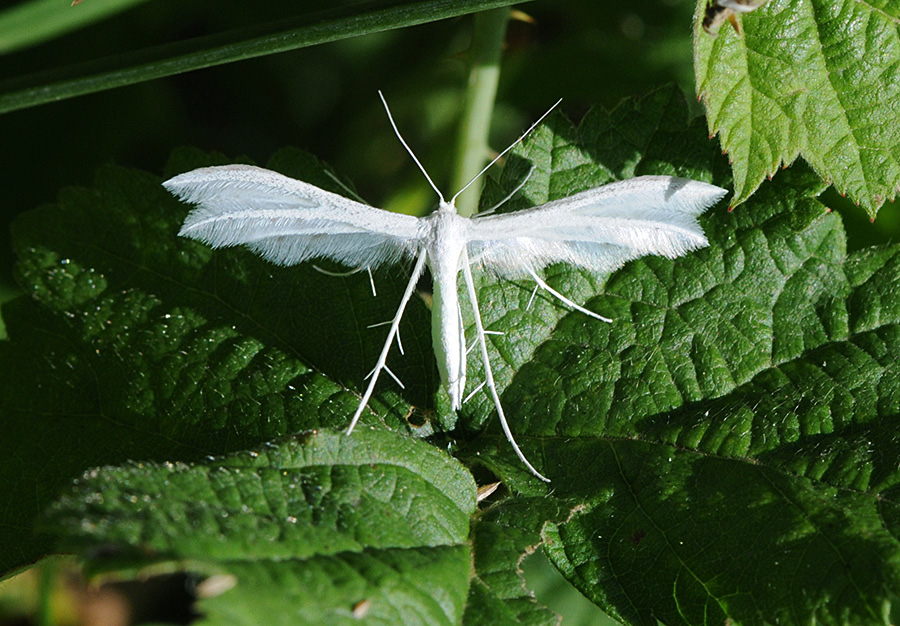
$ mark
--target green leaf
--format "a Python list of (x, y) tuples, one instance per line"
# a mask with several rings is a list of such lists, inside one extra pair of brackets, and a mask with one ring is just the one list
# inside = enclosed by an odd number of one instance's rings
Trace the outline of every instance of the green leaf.
[(540, 529), (547, 519), (562, 519), (563, 513), (556, 502), (542, 498), (513, 498), (488, 507), (473, 518), (472, 541), (476, 574), (471, 581), (464, 622), (468, 626), (510, 624), (550, 625), (558, 623), (559, 617), (536, 602), (531, 592), (526, 587), (522, 578), (520, 563), (524, 555), (532, 553), (541, 543)]
[(273, 23), (261, 24), (200, 38), (172, 43), (28, 76), (14, 78), (0, 83), (0, 113), (199, 69), (343, 39), (450, 18), (478, 11), (514, 4), (515, 0), (426, 0), (409, 2), (392, 2), (387, 8), (381, 3), (370, 3), (319, 14), (293, 17)]
[[(734, 214), (713, 209), (703, 223), (711, 247), (673, 262), (645, 257), (614, 274), (586, 305), (615, 320), (606, 326), (573, 313), (562, 316), (511, 374), (503, 399), (513, 431), (528, 457), (553, 480), (546, 494), (570, 512), (565, 521), (551, 521), (543, 531), (550, 560), (585, 594), (618, 619), (630, 624), (803, 623), (882, 625), (900, 585), (900, 545), (897, 541), (898, 436), (900, 323), (900, 250), (894, 246), (848, 255), (839, 218), (813, 199), (824, 185), (813, 173), (800, 166), (788, 170)], [(559, 138), (574, 136), (564, 125), (554, 138), (537, 136), (528, 155), (540, 188), (553, 189), (557, 180), (576, 179), (584, 167), (575, 145)], [(496, 432), (496, 451), (484, 436), (472, 449), (522, 493), (539, 494), (544, 487), (520, 469)], [(500, 355), (511, 354), (538, 325), (522, 315), (515, 337), (492, 338)], [(523, 291), (522, 286), (496, 285), (488, 289), (496, 303)], [(608, 145), (631, 145), (625, 131), (609, 126)], [(579, 275), (561, 270), (558, 278), (568, 294)], [(486, 324), (511, 314), (513, 308), (488, 310)], [(660, 95), (633, 108), (649, 117)], [(649, 143), (669, 141), (663, 126)], [(611, 156), (610, 169), (628, 160)]]
[(90, 470), (45, 516), (48, 527), (63, 536), (62, 549), (79, 551), (105, 545), (105, 559), (115, 552), (119, 560), (189, 562), (192, 570), (228, 577), (235, 588), (199, 603), (207, 624), (257, 624), (262, 614), (270, 624), (328, 624), (353, 621), (352, 611), (365, 601), (366, 617), (374, 623), (454, 624), (460, 620), (468, 586), (469, 550), (466, 542), (475, 502), (475, 486), (469, 473), (453, 459), (431, 446), (394, 433), (365, 429), (351, 437), (341, 433), (317, 432), (249, 452), (195, 464), (132, 464)]
[(735, 193), (732, 204), (740, 204), (756, 191), (765, 176), (772, 177), (783, 164), (789, 164), (801, 155), (817, 173), (874, 216), (882, 204), (894, 197), (900, 184), (900, 112), (894, 104), (900, 96), (896, 67), (900, 64), (900, 6), (890, 2), (862, 3), (849, 0), (771, 0), (759, 9), (741, 16), (742, 34), (738, 34), (726, 22), (715, 39), (703, 31), (700, 24), (706, 0), (701, 0), (695, 22), (695, 69), (698, 94), (705, 104), (710, 133), (719, 133), (722, 146), (733, 162)]

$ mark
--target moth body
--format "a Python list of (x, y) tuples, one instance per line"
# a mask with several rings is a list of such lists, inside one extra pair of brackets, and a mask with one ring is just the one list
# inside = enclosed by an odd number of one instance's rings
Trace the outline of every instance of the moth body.
[(470, 220), (457, 214), (452, 204), (442, 202), (437, 211), (423, 219), (428, 226), (427, 254), (433, 282), (432, 327), (432, 340), (441, 381), (450, 398), (452, 411), (461, 408), (466, 381), (466, 357), (467, 347), (457, 286), (457, 280), (462, 264)]

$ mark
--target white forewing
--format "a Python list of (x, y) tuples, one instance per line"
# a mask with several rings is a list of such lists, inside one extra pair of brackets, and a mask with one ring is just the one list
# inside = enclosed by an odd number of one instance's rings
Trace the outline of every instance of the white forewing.
[(243, 164), (197, 169), (175, 177), (162, 184), (180, 199), (198, 206), (187, 216), (179, 234), (202, 241), (213, 247), (245, 245), (268, 260), (281, 265), (293, 265), (312, 258), (328, 258), (352, 267), (374, 267), (416, 254), (421, 247), (422, 231), (418, 218), (375, 208), (265, 169)]
[(649, 254), (673, 258), (706, 245), (707, 241), (696, 217), (726, 194), (726, 190), (706, 183), (668, 176), (641, 176), (589, 190), (533, 208), (506, 214), (492, 215), (473, 219), (468, 234), (468, 254), (486, 268), (501, 275), (517, 277), (530, 274), (551, 263), (563, 262), (600, 272), (612, 271), (628, 261)]

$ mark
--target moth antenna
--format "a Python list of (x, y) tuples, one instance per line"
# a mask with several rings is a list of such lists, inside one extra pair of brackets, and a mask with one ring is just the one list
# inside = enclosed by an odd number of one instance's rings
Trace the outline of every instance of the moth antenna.
[(541, 116), (518, 138), (492, 160), (461, 189), (451, 198), (450, 204), (453, 205), (457, 197), (467, 189), (491, 167), (500, 159), (527, 136), (561, 103), (562, 99), (560, 98)]
[(385, 98), (379, 89), (378, 94), (386, 111), (389, 121), (392, 126), (395, 133), (401, 143), (424, 175), (428, 182), (436, 193), (440, 200), (441, 204), (446, 204), (444, 197), (412, 150), (400, 133), (398, 128), (393, 118)]

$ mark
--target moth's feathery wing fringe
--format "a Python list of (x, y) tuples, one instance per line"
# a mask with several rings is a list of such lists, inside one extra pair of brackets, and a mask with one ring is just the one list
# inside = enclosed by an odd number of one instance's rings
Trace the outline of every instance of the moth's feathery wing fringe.
[(674, 258), (708, 243), (695, 217), (727, 194), (726, 190), (707, 183), (667, 176), (641, 176), (589, 190), (530, 209), (473, 219), (470, 230), (468, 252), (486, 268), (504, 276), (522, 277), (551, 263), (564, 262), (598, 272), (610, 272), (630, 260), (650, 254)]
[(169, 179), (163, 185), (182, 200), (197, 206), (186, 218), (179, 235), (197, 239), (213, 247), (245, 245), (268, 260), (281, 265), (293, 265), (312, 258), (327, 258), (354, 267), (378, 267), (415, 254), (421, 246), (422, 230), (417, 218), (378, 209), (262, 168), (244, 165), (232, 165), (197, 169)]

